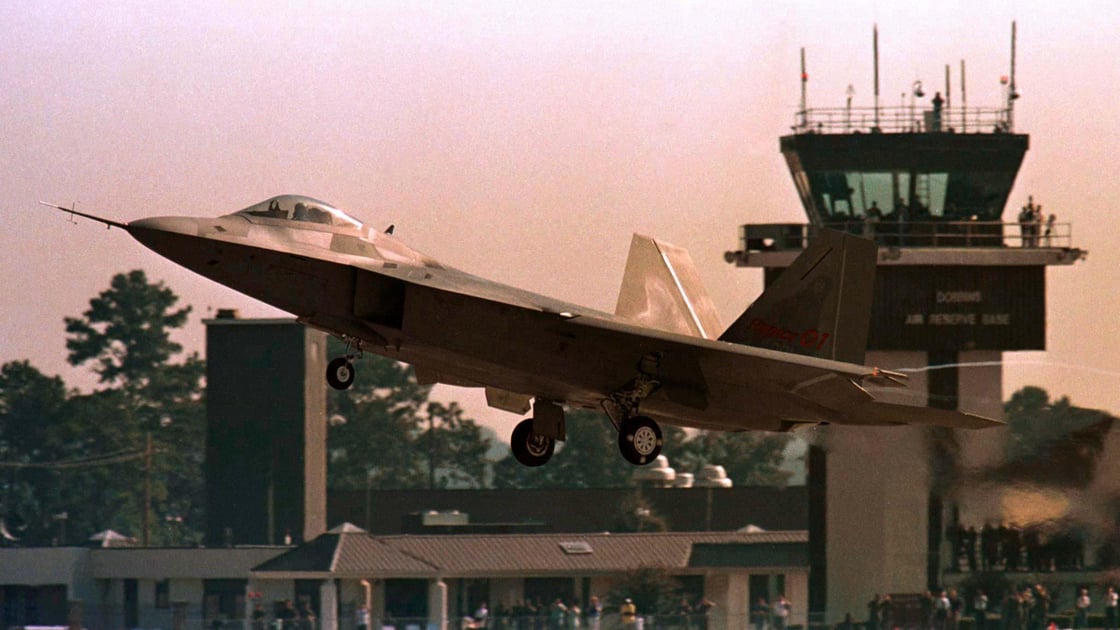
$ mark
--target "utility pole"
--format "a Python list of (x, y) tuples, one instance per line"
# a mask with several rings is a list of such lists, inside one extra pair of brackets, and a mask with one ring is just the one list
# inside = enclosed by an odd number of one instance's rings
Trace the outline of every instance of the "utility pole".
[(434, 419), (429, 408), (429, 472), (429, 490), (435, 490), (436, 446), (434, 428)]
[(142, 529), (142, 545), (148, 548), (150, 541), (151, 501), (152, 454), (152, 440), (151, 431), (146, 432), (145, 459), (144, 505)]

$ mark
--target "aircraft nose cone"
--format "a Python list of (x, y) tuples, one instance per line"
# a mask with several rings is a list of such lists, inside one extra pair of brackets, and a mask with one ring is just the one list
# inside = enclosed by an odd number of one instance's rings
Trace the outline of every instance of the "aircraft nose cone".
[(198, 236), (198, 223), (196, 219), (188, 217), (152, 217), (129, 222), (127, 226), (129, 232), (164, 232), (194, 236)]
[(129, 222), (126, 226), (126, 230), (137, 240), (154, 251), (166, 255), (168, 247), (185, 237), (197, 237), (199, 232), (197, 219), (186, 217), (154, 217)]

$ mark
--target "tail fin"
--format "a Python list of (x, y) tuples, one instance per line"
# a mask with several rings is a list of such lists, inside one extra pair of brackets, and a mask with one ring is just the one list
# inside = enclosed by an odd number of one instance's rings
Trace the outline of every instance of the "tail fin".
[(834, 230), (824, 230), (719, 338), (724, 341), (859, 364), (863, 364), (869, 328), (877, 248), (872, 241)]
[(648, 237), (634, 234), (616, 307), (615, 314), (651, 328), (705, 338), (713, 338), (721, 328), (717, 312), (686, 250)]

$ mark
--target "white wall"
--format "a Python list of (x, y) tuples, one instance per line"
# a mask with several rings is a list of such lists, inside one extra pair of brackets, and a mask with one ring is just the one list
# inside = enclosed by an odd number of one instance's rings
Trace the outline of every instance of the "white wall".
[[(827, 588), (826, 624), (839, 623), (849, 611), (857, 619), (862, 618), (867, 603), (876, 592), (922, 592), (926, 587), (929, 472), (926, 429), (921, 427), (859, 427), (834, 425), (819, 430), (827, 452), (827, 522), (826, 526)], [(919, 405), (927, 404), (928, 387), (924, 372), (914, 372), (906, 389), (875, 389), (875, 397), (891, 402)], [(869, 352), (867, 364), (893, 368), (927, 366), (927, 355), (922, 352)]]

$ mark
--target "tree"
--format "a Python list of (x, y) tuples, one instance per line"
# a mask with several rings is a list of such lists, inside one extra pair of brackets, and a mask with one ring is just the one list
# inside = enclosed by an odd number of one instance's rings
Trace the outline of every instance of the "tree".
[(90, 300), (90, 306), (81, 318), (65, 317), (70, 364), (76, 366), (91, 361), (95, 362), (94, 370), (104, 384), (135, 387), (146, 385), (155, 368), (163, 365), (182, 350), (182, 346), (170, 340), (169, 329), (179, 328), (185, 323), (191, 310), (190, 306), (170, 311), (179, 298), (162, 283), (150, 284), (143, 270), (134, 270), (126, 274), (117, 274), (112, 278), (110, 288)]
[(489, 466), (486, 456), (490, 448), (489, 440), (483, 437), (481, 429), (473, 420), (463, 417), (463, 410), (455, 401), (446, 406), (438, 402), (428, 402), (425, 409), (426, 422), (429, 428), (417, 446), (427, 445), (428, 450), (429, 488), (480, 488), (484, 486)]
[(674, 464), (678, 470), (699, 470), (706, 465), (723, 465), (730, 479), (737, 485), (750, 486), (784, 486), (788, 481), (792, 473), (781, 468), (784, 461), (784, 454), (791, 438), (787, 434), (756, 431), (733, 433), (714, 431), (700, 431), (683, 445)]
[(670, 614), (676, 611), (682, 591), (681, 585), (664, 567), (643, 567), (629, 572), (614, 582), (606, 597), (609, 606), (616, 608), (620, 606), (626, 598), (632, 599), (639, 615), (649, 615)]
[[(328, 482), (331, 488), (356, 490), (368, 487), (380, 489), (443, 487), (481, 487), (485, 485), (489, 441), (475, 421), (464, 417), (462, 408), (456, 403), (444, 404), (429, 400), (430, 387), (419, 385), (410, 366), (384, 357), (368, 354), (359, 361), (354, 384), (347, 390), (332, 392), (328, 400), (328, 413), (331, 419), (328, 435)], [(331, 355), (342, 354), (341, 342), (332, 341)]]
[(661, 532), (670, 530), (670, 526), (666, 519), (655, 510), (651, 502), (643, 495), (639, 489), (635, 489), (632, 493), (626, 496), (617, 504), (614, 516), (614, 524), (609, 531), (622, 533), (633, 532)]
[(143, 538), (144, 505), (134, 505), (138, 499), (143, 504), (145, 481), (151, 481), (152, 520), (149, 528), (155, 542), (178, 540), (184, 532), (154, 526), (156, 522), (182, 522), (189, 536), (197, 536), (204, 520), (202, 466), (205, 444), (205, 421), (203, 399), (204, 362), (194, 353), (177, 363), (172, 362), (183, 348), (169, 338), (171, 331), (184, 325), (191, 310), (190, 306), (174, 309), (179, 297), (161, 282), (150, 283), (141, 269), (113, 276), (108, 289), (95, 296), (81, 318), (66, 318), (68, 361), (75, 366), (90, 363), (106, 389), (89, 396), (74, 398), (66, 440), (67, 448), (97, 454), (97, 448), (142, 450), (150, 434), (156, 445), (149, 476), (144, 461), (122, 464), (104, 488), (89, 488), (98, 498), (99, 504), (83, 506), (89, 513), (98, 514), (105, 505), (116, 506), (112, 519), (116, 526)]
[(47, 377), (25, 360), (6, 363), (0, 368), (0, 461), (6, 464), (0, 471), (0, 498), (3, 508), (0, 512), (9, 530), (29, 544), (48, 544), (55, 533), (51, 527), (51, 516), (58, 513), (57, 493), (48, 497), (42, 490), (53, 486), (56, 474), (49, 470), (27, 466), (56, 457), (50, 438), (51, 428), (57, 426), (65, 416), (66, 393), (63, 381), (57, 376)]
[(1005, 451), (1006, 463), (991, 472), (995, 476), (1017, 480), (1028, 479), (1036, 483), (1084, 487), (1093, 480), (1099, 458), (1103, 452), (1105, 439), (1116, 418), (1102, 411), (1074, 406), (1067, 396), (1053, 401), (1043, 388), (1028, 386), (1014, 393), (1004, 406), (1004, 413), (1007, 424)]

